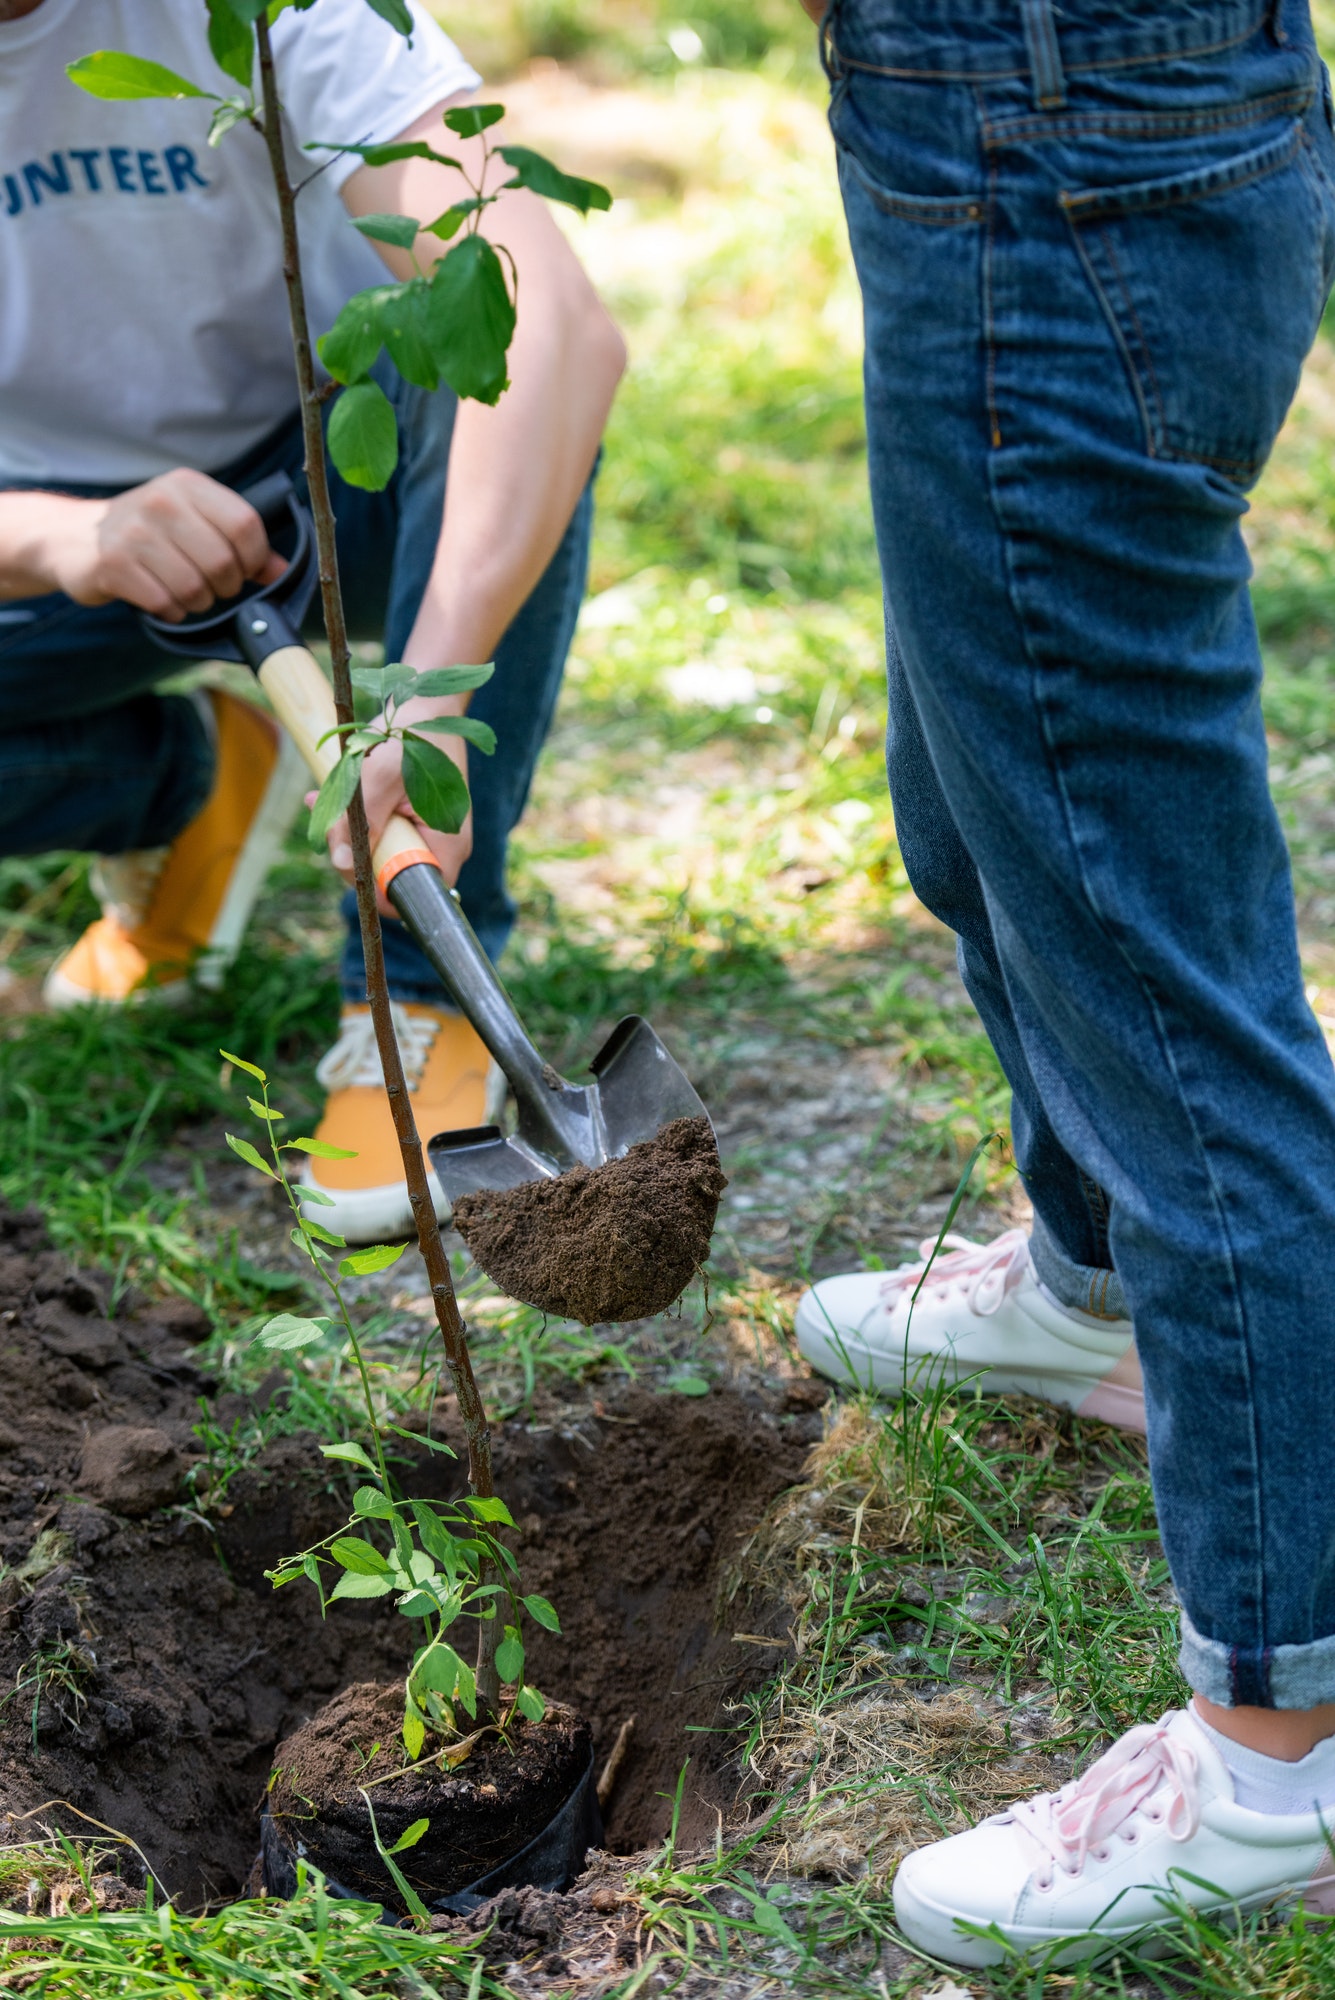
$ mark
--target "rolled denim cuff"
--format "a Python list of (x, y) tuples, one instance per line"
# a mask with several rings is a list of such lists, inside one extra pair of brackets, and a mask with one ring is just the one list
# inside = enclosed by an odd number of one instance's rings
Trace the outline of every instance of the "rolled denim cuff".
[(1260, 1649), (1237, 1647), (1201, 1636), (1182, 1610), (1179, 1665), (1192, 1690), (1222, 1707), (1252, 1706), (1301, 1710), (1335, 1702), (1335, 1635), (1300, 1644), (1281, 1645)]
[(1120, 1280), (1115, 1271), (1106, 1268), (1085, 1266), (1068, 1257), (1060, 1248), (1039, 1215), (1034, 1213), (1030, 1236), (1030, 1256), (1040, 1281), (1061, 1305), (1103, 1319), (1114, 1320), (1130, 1318)]

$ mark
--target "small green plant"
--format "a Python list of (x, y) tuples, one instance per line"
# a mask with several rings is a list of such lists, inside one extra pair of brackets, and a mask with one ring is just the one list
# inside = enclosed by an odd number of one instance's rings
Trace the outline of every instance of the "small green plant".
[(252, 1142), (228, 1133), (227, 1144), (242, 1160), (281, 1188), (293, 1215), (292, 1239), (332, 1302), (334, 1318), (279, 1313), (254, 1336), (263, 1348), (288, 1354), (340, 1332), (361, 1387), (371, 1449), (352, 1439), (320, 1446), (324, 1456), (366, 1477), (354, 1492), (351, 1517), (345, 1526), (266, 1572), (277, 1588), (306, 1577), (318, 1590), (323, 1611), (331, 1602), (395, 1597), (397, 1610), (423, 1627), (405, 1682), (404, 1746), (411, 1762), (421, 1758), (429, 1735), (441, 1739), (440, 1756), (463, 1735), (460, 1714), (476, 1725), (489, 1723), (488, 1703), (479, 1704), (476, 1673), (447, 1636), (461, 1620), (474, 1620), (498, 1634), (493, 1655), (499, 1679), (511, 1689), (496, 1722), (502, 1732), (514, 1714), (536, 1721), (545, 1711), (541, 1695), (524, 1681), (524, 1617), (558, 1632), (558, 1614), (544, 1597), (520, 1592), (517, 1563), (498, 1532), (514, 1524), (503, 1499), (469, 1493), (453, 1504), (403, 1496), (387, 1465), (386, 1432), (452, 1457), (451, 1448), (380, 1416), (369, 1368), (346, 1298), (346, 1281), (387, 1269), (403, 1254), (404, 1245), (373, 1246), (349, 1252), (343, 1239), (307, 1214), (304, 1203), (321, 1200), (319, 1191), (292, 1185), (284, 1155), (350, 1156), (341, 1150), (307, 1137), (282, 1138), (283, 1113), (271, 1103), (266, 1072), (224, 1050), (224, 1059), (255, 1081), (259, 1094), (246, 1100), (262, 1131), (267, 1160)]
[(88, 1701), (83, 1686), (96, 1672), (96, 1659), (87, 1646), (64, 1638), (43, 1643), (18, 1669), (13, 1688), (0, 1701), (0, 1711), (12, 1701), (32, 1695), (30, 1716), (32, 1749), (37, 1754), (40, 1721), (44, 1703), (53, 1701), (64, 1718), (77, 1728)]

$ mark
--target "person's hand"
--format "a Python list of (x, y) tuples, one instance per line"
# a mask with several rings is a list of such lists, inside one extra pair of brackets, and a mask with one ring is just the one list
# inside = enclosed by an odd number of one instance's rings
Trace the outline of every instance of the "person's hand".
[(172, 623), (208, 610), (215, 601), (236, 595), (246, 581), (268, 585), (284, 573), (285, 561), (271, 550), (261, 516), (236, 493), (203, 473), (179, 468), (107, 500), (68, 499), (48, 534), (48, 566), (54, 586), (82, 605), (94, 606), (119, 599)]
[[(446, 882), (453, 886), (472, 849), (472, 816), (470, 812), (458, 834), (450, 835), (425, 826), (409, 803), (402, 783), (402, 745), (395, 739), (372, 750), (365, 759), (361, 775), (373, 850), (390, 816), (399, 814), (420, 830), (423, 845), (438, 858)], [(335, 868), (351, 886), (354, 877), (352, 848), (345, 815), (331, 826), (327, 845)], [(431, 734), (430, 741), (454, 760), (466, 782), (468, 775), (467, 743), (461, 736)], [(421, 703), (420, 713), (454, 712), (446, 702)], [(382, 894), (377, 897), (382, 917), (396, 914)], [(398, 721), (412, 722), (412, 708), (410, 704), (394, 718)], [(313, 805), (316, 792), (307, 796), (307, 805)]]

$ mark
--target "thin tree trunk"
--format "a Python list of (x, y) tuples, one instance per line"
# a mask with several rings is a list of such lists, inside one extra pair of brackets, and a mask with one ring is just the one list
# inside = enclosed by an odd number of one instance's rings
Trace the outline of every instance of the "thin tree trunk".
[[(428, 1183), (426, 1167), (393, 1024), (364, 800), (359, 782), (348, 809), (358, 914), (366, 967), (368, 1000), (416, 1228), (467, 1443), (470, 1487), (478, 1497), (494, 1494), (490, 1435)], [(263, 107), (263, 130), (278, 198), (282, 229), (283, 261), (300, 398), (307, 480), (316, 535), (321, 600), (331, 656), (337, 720), (345, 728), (354, 722), (348, 640), (338, 572), (334, 517), (330, 501), (319, 389), (316, 384), (296, 227), (295, 196), (286, 162), (268, 22), (262, 11), (256, 20)], [(493, 1715), (500, 1702), (495, 1656), (502, 1619), (498, 1616), (479, 1622), (477, 1681), (479, 1709)]]

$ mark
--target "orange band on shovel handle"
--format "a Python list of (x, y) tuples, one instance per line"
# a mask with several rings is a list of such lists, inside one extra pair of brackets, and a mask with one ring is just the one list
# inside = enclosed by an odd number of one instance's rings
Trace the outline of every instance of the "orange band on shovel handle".
[[(331, 687), (314, 656), (305, 647), (294, 646), (277, 649), (264, 660), (257, 675), (277, 715), (290, 734), (318, 784), (322, 784), (340, 755), (338, 738), (329, 734), (338, 721)], [(402, 869), (421, 862), (439, 868), (438, 859), (423, 845), (421, 829), (396, 814), (387, 823), (374, 850), (373, 863), (381, 893)]]
[[(382, 895), (387, 895), (390, 884), (399, 873), (410, 866), (424, 864), (440, 869), (439, 859), (421, 844), (420, 830), (397, 815), (392, 818), (375, 850), (376, 882)], [(397, 833), (403, 829), (407, 831), (414, 844), (394, 851), (387, 855), (385, 849), (392, 830)]]

